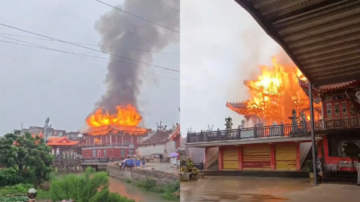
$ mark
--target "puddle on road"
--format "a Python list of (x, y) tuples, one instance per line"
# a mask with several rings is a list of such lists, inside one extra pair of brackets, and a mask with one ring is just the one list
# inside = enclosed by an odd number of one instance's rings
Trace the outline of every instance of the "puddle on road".
[(290, 200), (286, 198), (269, 195), (261, 194), (239, 194), (225, 193), (221, 193), (216, 195), (207, 194), (198, 199), (197, 201), (202, 202), (283, 202), (288, 201)]

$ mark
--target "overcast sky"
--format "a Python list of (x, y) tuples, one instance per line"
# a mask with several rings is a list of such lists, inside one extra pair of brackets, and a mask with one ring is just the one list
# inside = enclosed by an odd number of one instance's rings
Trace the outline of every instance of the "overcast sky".
[(259, 72), (259, 65), (264, 64), (270, 64), (272, 56), (278, 53), (280, 49), (278, 45), (264, 32), (253, 18), (240, 6), (234, 0), (195, 0), (181, 0), (181, 91), (181, 122), (182, 136), (186, 136), (187, 131), (190, 127), (193, 131), (207, 130), (209, 125), (214, 125), (213, 130), (225, 128), (225, 118), (229, 116), (233, 118), (234, 127), (238, 126), (243, 118), (239, 115), (233, 112), (225, 106), (226, 102), (237, 102), (249, 99), (247, 89), (243, 84), (243, 80), (248, 79), (255, 74)]
[[(56, 129), (63, 129), (69, 131), (76, 131), (81, 129), (88, 114), (93, 110), (95, 102), (99, 101), (106, 89), (104, 82), (107, 71), (107, 62), (99, 61), (67, 54), (0, 42), (0, 135), (21, 127), (21, 123), (25, 127), (34, 126), (43, 126), (46, 118), (50, 117), (52, 126)], [(61, 0), (29, 0), (25, 1), (13, 0), (2, 4), (0, 8), (0, 23), (9, 25), (26, 30), (67, 41), (98, 45), (102, 39), (95, 29), (95, 24), (102, 16), (112, 9), (93, 0), (88, 1), (78, 0), (67, 1)], [(180, 99), (179, 94), (180, 86), (179, 81), (157, 76), (153, 74), (179, 79), (180, 73), (147, 67), (151, 69), (145, 72), (145, 77), (140, 94), (139, 107), (147, 127), (155, 128), (157, 122), (162, 121), (169, 126), (179, 121), (179, 111)], [(161, 51), (174, 54), (154, 54), (153, 64), (179, 70), (180, 66), (179, 43), (175, 43)], [(57, 42), (11, 36), (16, 39), (66, 51), (102, 57), (108, 57), (108, 55)], [(0, 25), (0, 40), (20, 43), (7, 38), (1, 37), (2, 34), (8, 34), (39, 38), (40, 37), (1, 26)], [(122, 4), (123, 0), (104, 0), (107, 4), (118, 5)], [(175, 7), (180, 5), (172, 5), (170, 0), (169, 5)], [(95, 46), (90, 46), (96, 49), (101, 49)]]

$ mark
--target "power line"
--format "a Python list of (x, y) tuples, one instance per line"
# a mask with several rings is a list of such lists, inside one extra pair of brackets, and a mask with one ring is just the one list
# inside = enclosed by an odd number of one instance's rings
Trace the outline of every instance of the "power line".
[[(25, 30), (8, 25), (1, 23), (0, 24), (0, 25), (6, 27), (20, 31), (28, 33), (39, 36), (50, 39), (60, 42), (72, 45), (90, 50), (97, 52), (103, 53), (102, 51), (88, 47), (77, 44), (54, 38), (50, 37), (40, 34)], [(123, 59), (135, 62), (147, 65), (150, 65), (154, 67), (165, 69), (170, 71), (179, 72), (181, 71), (156, 65), (146, 62), (142, 62), (142, 61), (122, 56), (109, 53), (106, 53), (112, 56), (118, 57)]]
[(179, 12), (180, 12), (180, 10), (170, 6), (164, 3), (160, 3), (163, 4), (165, 6), (166, 6), (170, 8)]
[[(83, 54), (71, 52), (64, 51), (56, 49), (50, 48), (44, 46), (36, 45), (37, 44), (31, 45), (24, 44), (8, 41), (0, 40), (0, 42), (16, 45), (24, 46), (29, 47), (41, 49), (45, 50), (49, 50), (59, 52), (73, 55), (89, 59), (91, 59), (95, 60), (106, 63), (108, 62), (104, 61), (105, 60), (110, 61), (106, 58), (105, 58), (94, 56)], [(163, 75), (152, 73), (148, 73), (150, 74), (161, 77), (174, 80), (180, 80), (175, 78), (165, 76)], [(31, 44), (33, 43), (26, 42), (22, 42), (25, 43)], [(18, 40), (16, 41), (20, 41), (20, 42), (22, 41)], [(12, 39), (15, 40), (17, 39)]]
[[(4, 33), (0, 33), (0, 35), (16, 37), (26, 38), (38, 40), (53, 41), (57, 41), (55, 40), (45, 38), (29, 37), (30, 36), (17, 35)], [(145, 50), (129, 49), (129, 51), (146, 52), (155, 53), (164, 54), (175, 55), (179, 56), (181, 54), (176, 53), (166, 52), (162, 52), (149, 50)], [(94, 44), (85, 43), (75, 42), (70, 42), (72, 43), (82, 45), (94, 46), (106, 48), (115, 49), (115, 47), (105, 46), (98, 45)]]
[(153, 24), (169, 30), (177, 33), (181, 33), (178, 31), (173, 29), (162, 25), (155, 22), (149, 20), (142, 17), (129, 12), (119, 8), (106, 3), (99, 0), (94, 0), (96, 1), (103, 4), (120, 11), (130, 15), (138, 18)]

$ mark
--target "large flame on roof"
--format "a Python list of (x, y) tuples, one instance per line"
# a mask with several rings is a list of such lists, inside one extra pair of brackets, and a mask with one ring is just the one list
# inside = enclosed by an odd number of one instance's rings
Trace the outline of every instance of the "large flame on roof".
[(125, 106), (118, 106), (116, 107), (117, 111), (115, 114), (111, 114), (107, 111), (104, 113), (103, 109), (100, 108), (98, 109), (86, 119), (86, 123), (91, 127), (97, 127), (113, 125), (135, 127), (142, 121), (142, 117), (141, 116), (133, 106), (129, 105)]
[[(241, 114), (246, 115), (256, 115), (268, 124), (272, 124), (273, 122), (282, 123), (290, 123), (291, 110), (294, 109), (298, 112), (302, 109), (309, 107), (309, 99), (298, 83), (298, 78), (301, 80), (306, 81), (306, 79), (295, 65), (291, 64), (280, 64), (277, 59), (278, 58), (272, 57), (272, 66), (261, 66), (261, 73), (255, 80), (245, 81), (245, 85), (249, 88), (250, 99), (246, 101), (247, 105), (246, 109), (242, 110)], [(305, 111), (305, 115), (308, 116), (308, 115)]]

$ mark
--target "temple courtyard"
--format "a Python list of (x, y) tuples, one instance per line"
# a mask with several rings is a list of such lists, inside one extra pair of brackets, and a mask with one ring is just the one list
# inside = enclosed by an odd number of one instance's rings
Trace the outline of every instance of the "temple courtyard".
[(339, 184), (321, 184), (316, 186), (312, 185), (310, 179), (271, 178), (245, 177), (204, 177), (206, 178), (191, 182), (181, 182), (180, 194), (181, 198), (181, 202), (191, 201), (194, 202), (200, 201), (215, 202), (298, 202), (315, 202), (324, 201), (329, 202), (352, 201), (360, 201), (360, 187), (355, 185)]

